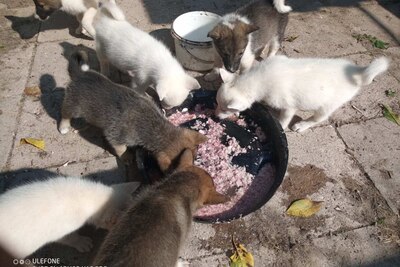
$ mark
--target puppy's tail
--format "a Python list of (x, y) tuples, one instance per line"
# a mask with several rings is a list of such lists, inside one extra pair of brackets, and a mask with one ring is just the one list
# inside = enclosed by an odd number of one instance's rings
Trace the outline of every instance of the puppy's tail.
[(361, 74), (361, 81), (362, 85), (367, 85), (371, 83), (375, 77), (376, 76), (383, 72), (387, 70), (389, 65), (389, 59), (385, 57), (380, 57), (380, 58), (373, 60), (370, 64), (370, 65), (364, 68)]
[(287, 13), (291, 11), (292, 11), (292, 10), (291, 6), (285, 5), (284, 1), (286, 0), (273, 0), (273, 3), (276, 9), (279, 13)]
[(100, 11), (105, 15), (118, 21), (125, 21), (125, 16), (121, 9), (116, 5), (115, 0), (108, 0), (110, 1), (105, 1), (100, 3)]
[(69, 64), (68, 69), (69, 72), (71, 77), (78, 75), (89, 70), (90, 68), (88, 64), (88, 55), (85, 51), (81, 50), (78, 50), (72, 54), (69, 60)]

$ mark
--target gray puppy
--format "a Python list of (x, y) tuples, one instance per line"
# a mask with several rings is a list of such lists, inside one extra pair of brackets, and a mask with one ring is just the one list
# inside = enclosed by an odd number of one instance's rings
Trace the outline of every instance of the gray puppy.
[(225, 67), (225, 69), (233, 73), (237, 71), (247, 71), (252, 65), (255, 59), (261, 56), (264, 50), (268, 48), (266, 55), (267, 57), (275, 55), (280, 47), (288, 21), (288, 14), (279, 13), (274, 5), (272, 0), (258, 0), (250, 3), (240, 8), (235, 12), (224, 15), (221, 20), (207, 35), (213, 39), (213, 44), (217, 51), (215, 67), (213, 71), (205, 77), (208, 80), (214, 80), (219, 73), (217, 68)]
[(66, 91), (62, 106), (62, 117), (59, 127), (60, 133), (65, 134), (69, 131), (71, 118), (83, 118), (89, 123), (103, 130), (104, 135), (119, 157), (123, 156), (128, 146), (141, 146), (154, 154), (162, 171), (166, 171), (170, 166), (172, 162), (184, 149), (188, 148), (194, 151), (197, 145), (207, 140), (205, 136), (195, 131), (178, 127), (169, 122), (150, 98), (124, 86), (116, 84), (100, 73), (90, 70), (87, 64), (88, 58), (84, 51), (78, 51), (71, 56), (69, 63), (69, 70), (71, 81)]
[(176, 171), (162, 182), (141, 193), (128, 210), (109, 233), (101, 247), (94, 261), (93, 265), (120, 267), (173, 267), (177, 262), (180, 249), (189, 232), (194, 212), (203, 205), (224, 203), (230, 199), (216, 191), (212, 179), (208, 173), (201, 168), (193, 166), (193, 156), (191, 150), (185, 150), (181, 157)]

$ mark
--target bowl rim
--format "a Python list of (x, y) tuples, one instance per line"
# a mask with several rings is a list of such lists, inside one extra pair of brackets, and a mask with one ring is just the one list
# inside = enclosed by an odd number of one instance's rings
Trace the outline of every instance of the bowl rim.
[(289, 154), (288, 145), (286, 135), (279, 122), (276, 118), (274, 118), (268, 109), (259, 103), (256, 103), (248, 110), (242, 113), (251, 117), (266, 134), (271, 142), (273, 151), (272, 155), (273, 159), (272, 161), (275, 168), (275, 179), (267, 194), (256, 202), (258, 203), (244, 213), (225, 219), (203, 218), (195, 217), (193, 218), (195, 222), (211, 224), (214, 223), (223, 223), (232, 221), (246, 216), (260, 209), (273, 197), (283, 181), (287, 170)]

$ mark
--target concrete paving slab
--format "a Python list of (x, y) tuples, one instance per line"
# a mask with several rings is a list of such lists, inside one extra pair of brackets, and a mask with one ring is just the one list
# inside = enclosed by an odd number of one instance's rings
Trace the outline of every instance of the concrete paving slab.
[(351, 152), (363, 168), (395, 213), (399, 215), (400, 209), (400, 201), (399, 197), (400, 187), (400, 164), (400, 149), (399, 136), (400, 138), (399, 126), (389, 121), (385, 118), (379, 118), (356, 124), (347, 125), (337, 128), (340, 134)]
[(38, 42), (48, 42), (65, 40), (79, 38), (85, 39), (89, 40), (89, 38), (85, 36), (80, 34), (76, 34), (75, 31), (79, 24), (75, 17), (66, 13), (62, 11), (56, 11), (45, 21), (41, 22), (40, 32), (38, 38)]
[[(57, 129), (57, 118), (59, 110), (60, 95), (55, 93), (42, 94), (41, 98), (45, 106), (39, 101), (35, 99), (27, 99), (24, 104), (23, 110), (19, 124), (20, 126), (17, 133), (11, 160), (10, 164), (10, 168), (33, 167), (44, 168), (56, 165), (61, 165), (68, 161), (87, 161), (96, 158), (101, 158), (108, 157), (109, 153), (104, 149), (106, 145), (99, 131), (95, 131), (81, 124), (79, 133), (71, 132), (65, 135), (61, 135)], [(20, 139), (27, 137), (43, 139), (46, 144), (45, 152), (28, 145), (19, 145)]]
[(33, 56), (34, 44), (27, 44), (23, 46), (9, 51), (1, 56), (0, 61), (0, 65), (2, 66), (2, 70), (0, 73), (0, 97), (14, 97), (18, 96), (21, 97), (25, 88), (31, 65), (30, 60)]
[(40, 26), (40, 22), (32, 17), (33, 12), (34, 14), (34, 6), (15, 9), (0, 9), (0, 54), (10, 50), (14, 49), (19, 46), (24, 45), (28, 42), (35, 42)]
[(290, 16), (285, 36), (286, 38), (298, 36), (293, 42), (283, 42), (283, 49), (284, 53), (291, 57), (337, 57), (342, 55), (366, 51), (366, 49), (352, 37), (348, 25), (352, 23), (353, 18), (349, 8), (339, 10), (332, 8), (303, 14)]
[[(28, 82), (28, 86), (33, 86), (38, 85), (43, 89), (49, 90), (56, 88), (63, 88), (69, 83), (69, 76), (67, 71), (68, 63), (67, 57), (80, 44), (88, 48), (91, 58), (96, 58), (94, 48), (95, 44), (90, 41), (79, 39), (75, 39), (59, 43), (57, 42), (44, 43), (37, 46), (36, 52)], [(95, 60), (91, 60), (91, 63)]]
[(92, 178), (92, 179), (100, 181), (106, 184), (122, 183), (126, 182), (125, 171), (124, 166), (118, 161), (116, 157), (111, 155), (111, 156), (103, 158), (95, 159), (89, 161), (83, 162), (70, 162), (58, 167), (49, 168), (49, 170), (64, 176), (83, 176)]
[(20, 104), (21, 96), (15, 96), (13, 97), (0, 97), (0, 125), (3, 125), (0, 128), (0, 171), (6, 171), (6, 163), (12, 147), (16, 129), (17, 127), (17, 119), (21, 103)]
[[(386, 104), (392, 106), (397, 106), (400, 99), (399, 93), (393, 96), (387, 96), (386, 91), (389, 90), (397, 92), (399, 88), (399, 83), (390, 73), (391, 67), (396, 67), (390, 64), (389, 71), (378, 76), (374, 80), (370, 85), (363, 86), (357, 95), (348, 103), (344, 105), (331, 115), (330, 121), (340, 125), (346, 123), (369, 119), (382, 116), (381, 104)], [(355, 55), (345, 56), (358, 65), (366, 66), (376, 58), (380, 55), (371, 56), (364, 54), (359, 54)]]
[(398, 48), (390, 48), (386, 50), (385, 53), (391, 60), (389, 72), (399, 81), (400, 81), (400, 49)]
[[(349, 15), (357, 20), (352, 20), (348, 26), (350, 29), (352, 34), (365, 34), (370, 35), (389, 43), (390, 47), (400, 46), (400, 3), (387, 5), (387, 10), (384, 6), (378, 5), (361, 5), (357, 8), (348, 9)], [(362, 42), (367, 49), (376, 49), (368, 42)]]

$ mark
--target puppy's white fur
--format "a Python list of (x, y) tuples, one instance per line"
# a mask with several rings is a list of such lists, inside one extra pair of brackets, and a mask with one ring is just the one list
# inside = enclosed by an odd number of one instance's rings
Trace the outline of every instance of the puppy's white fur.
[(56, 177), (43, 181), (39, 181), (17, 187), (0, 195), (0, 245), (15, 257), (23, 258), (31, 254), (47, 243), (57, 241), (74, 247), (81, 251), (87, 251), (92, 247), (90, 238), (80, 236), (76, 234), (68, 235), (85, 224), (89, 223), (101, 228), (109, 229), (129, 204), (132, 192), (138, 187), (138, 183), (129, 183), (112, 186), (108, 186), (85, 179), (73, 177)]
[(96, 50), (100, 63), (102, 73), (109, 76), (109, 62), (121, 70), (126, 71), (132, 76), (132, 87), (138, 90), (145, 91), (150, 85), (155, 89), (164, 107), (168, 108), (179, 105), (185, 100), (191, 90), (197, 89), (201, 88), (196, 79), (187, 74), (165, 45), (147, 33), (136, 28), (126, 21), (120, 8), (114, 3), (110, 2), (103, 5), (96, 16), (94, 21), (94, 25), (96, 32)]
[(279, 13), (286, 13), (292, 11), (292, 8), (284, 3), (286, 1), (284, 0), (274, 0), (273, 3), (275, 7)]
[(303, 131), (328, 118), (332, 112), (354, 97), (362, 86), (370, 84), (375, 76), (387, 70), (389, 62), (387, 58), (382, 57), (375, 60), (367, 67), (360, 67), (345, 59), (326, 59), (316, 58), (300, 59), (288, 58), (284, 56), (276, 56), (267, 59), (254, 67), (248, 72), (238, 77), (221, 68), (221, 76), (225, 83), (221, 87), (217, 94), (218, 107), (215, 114), (222, 119), (251, 107), (254, 102), (262, 102), (281, 111), (279, 120), (283, 128), (286, 128), (297, 110), (314, 112), (311, 117), (295, 124), (292, 129), (299, 132)]

